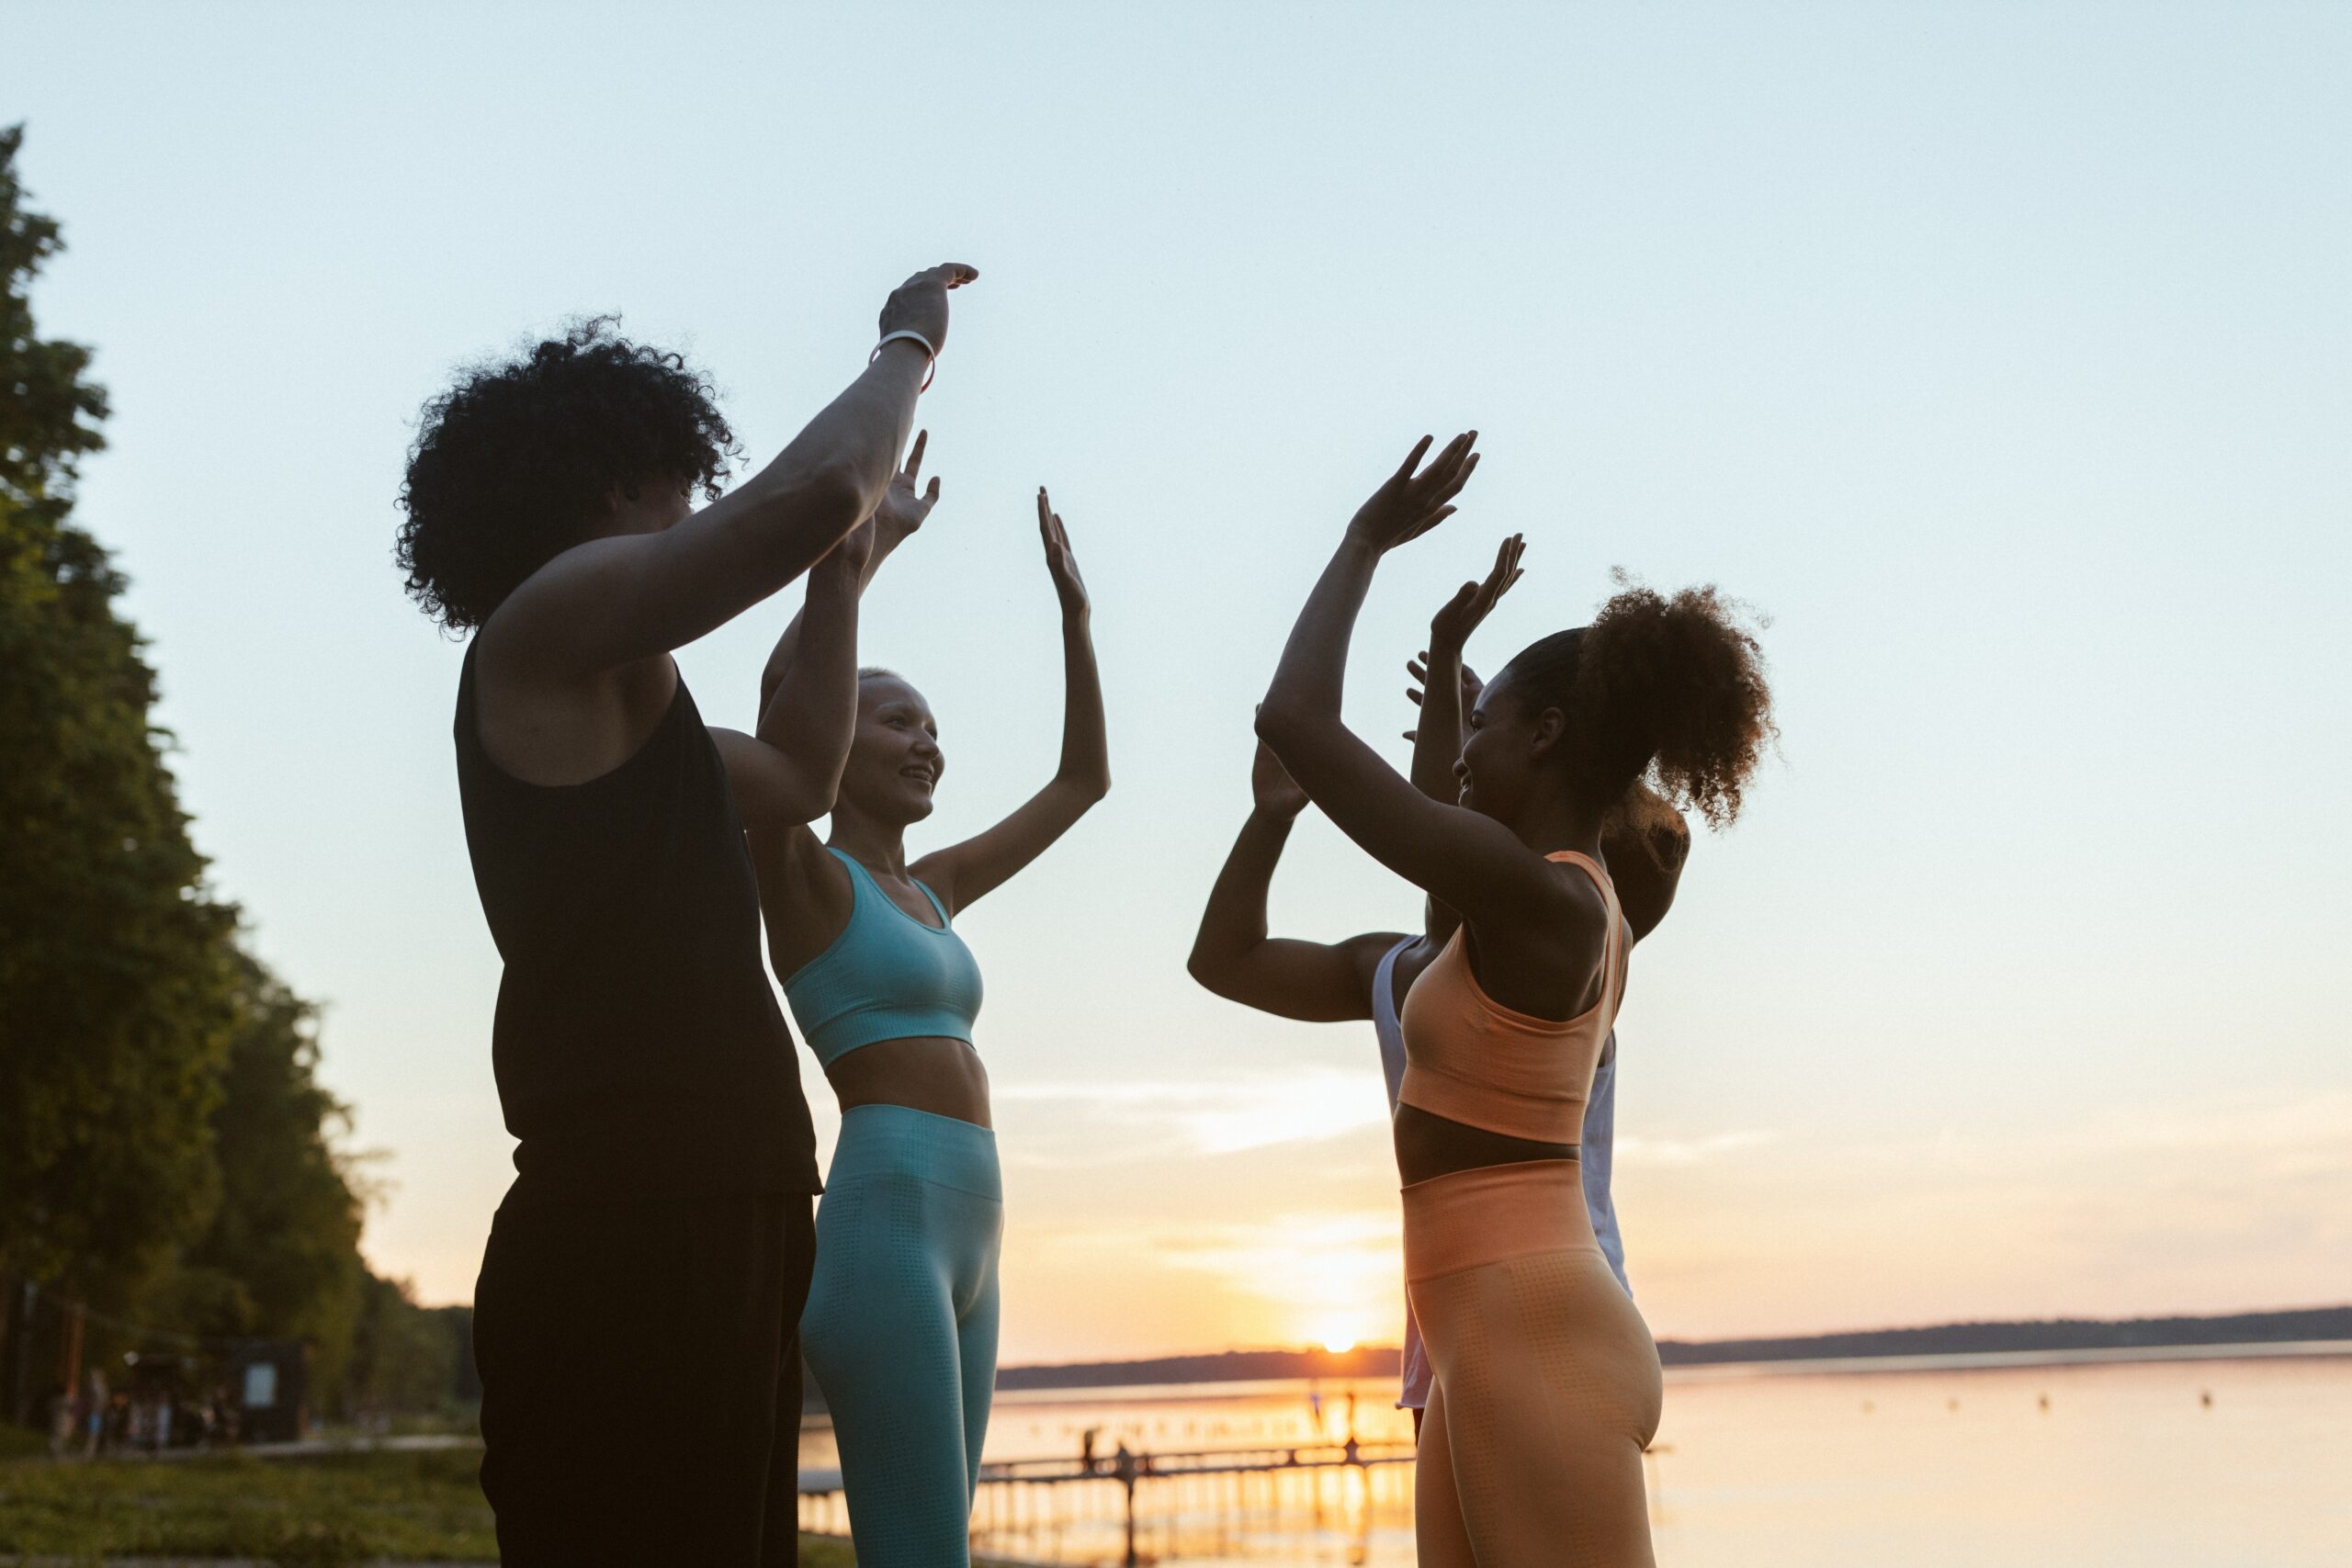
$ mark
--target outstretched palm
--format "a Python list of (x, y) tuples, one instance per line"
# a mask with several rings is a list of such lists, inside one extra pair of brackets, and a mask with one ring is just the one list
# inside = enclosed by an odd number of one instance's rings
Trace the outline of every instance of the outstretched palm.
[(935, 476), (925, 489), (918, 491), (917, 486), (927, 441), (927, 430), (919, 432), (911, 447), (906, 468), (892, 476), (872, 520), (893, 548), (919, 529), (940, 497), (940, 481)]
[(1066, 619), (1088, 615), (1090, 600), (1076, 562), (1063, 522), (1051, 508), (1046, 491), (1041, 485), (1037, 500), (1040, 533), (1049, 570)]
[(1523, 552), (1523, 536), (1514, 534), (1501, 542), (1493, 568), (1482, 582), (1464, 582), (1453, 597), (1433, 616), (1430, 628), (1432, 646), (1459, 652), (1498, 602), (1523, 574), (1518, 563)]
[(1451, 499), (1460, 491), (1477, 465), (1478, 456), (1473, 451), (1477, 433), (1472, 430), (1456, 436), (1426, 468), (1415, 471), (1431, 445), (1431, 436), (1421, 437), (1403, 464), (1360, 509), (1349, 525), (1349, 536), (1385, 552), (1428, 531), (1454, 512)]

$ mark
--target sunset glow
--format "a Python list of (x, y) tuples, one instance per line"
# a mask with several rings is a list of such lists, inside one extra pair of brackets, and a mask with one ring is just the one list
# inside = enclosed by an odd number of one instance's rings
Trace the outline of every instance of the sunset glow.
[[(1294, 1023), (1214, 997), (1185, 972), (1206, 892), (1250, 809), (1251, 719), (1302, 601), (1354, 509), (1417, 434), (1476, 426), (1488, 458), (1457, 518), (1395, 554), (1362, 611), (1344, 716), (1392, 763), (1408, 761), (1403, 671), (1442, 600), (1523, 529), (1528, 573), (1468, 650), (1480, 671), (1593, 612), (1619, 565), (1662, 589), (1711, 581), (1762, 611), (1783, 736), (1731, 831), (1701, 834), (1668, 922), (1635, 950), (1618, 1036), (1616, 1200), (1634, 1294), (1657, 1338), (1788, 1334), (1982, 1318), (2226, 1312), (2342, 1301), (2352, 1251), (2352, 1111), (2340, 981), (2352, 822), (2321, 803), (2274, 831), (2258, 794), (2352, 769), (2352, 697), (2339, 587), (2349, 572), (2345, 217), (2340, 41), (2290, 48), (2283, 24), (2168, 9), (2127, 48), (2058, 7), (1717, 8), (1702, 28), (1633, 6), (1471, 8), (1395, 56), (1396, 29), (1261, 6), (1244, 50), (1212, 8), (939, 10), (921, 27), (845, 7), (744, 13), (740, 48), (679, 26), (629, 42), (633, 80), (695, 83), (693, 114), (615, 114), (596, 72), (532, 69), (576, 28), (544, 7), (472, 6), (463, 48), (378, 7), (323, 8), (299, 28), (248, 8), (157, 7), (102, 28), (71, 6), (10, 9), (6, 115), (33, 124), (23, 177), (71, 241), (41, 277), (42, 329), (88, 344), (118, 412), (74, 506), (128, 578), (194, 843), (271, 969), (322, 1007), (321, 1082), (355, 1110), (350, 1148), (382, 1152), (363, 1250), (428, 1303), (469, 1302), (514, 1164), (489, 1050), (502, 975), (462, 832), (449, 727), (465, 649), (420, 617), (388, 563), (403, 449), (450, 367), (602, 309), (709, 372), (754, 467), (865, 362), (882, 288), (947, 254), (982, 267), (920, 414), (946, 499), (862, 603), (859, 652), (922, 687), (953, 760), (914, 854), (989, 829), (1053, 773), (1062, 641), (1030, 513), (1048, 480), (1086, 570), (1118, 784), (1053, 852), (956, 919), (987, 976), (976, 1033), (1003, 1168), (1005, 1364), (1399, 1341), (1405, 1320), (1396, 1167), (1370, 1023)], [(1284, 841), (1267, 929), (1319, 943), (1418, 926), (1424, 897), (1309, 809)], [(797, 586), (678, 654), (710, 723), (747, 725)], [(926, 95), (922, 114), (874, 114), (875, 75), (809, 62), (878, 58)], [(827, 1157), (840, 1120), (813, 1055), (797, 1058)], [(880, 170), (920, 220), (860, 224)], [(1442, 189), (1436, 217), (1386, 223), (1402, 189)]]

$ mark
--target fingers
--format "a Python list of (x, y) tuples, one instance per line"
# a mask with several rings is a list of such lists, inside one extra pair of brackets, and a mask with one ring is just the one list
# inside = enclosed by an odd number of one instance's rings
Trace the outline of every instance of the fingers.
[(1038, 508), (1041, 536), (1046, 547), (1049, 564), (1060, 569), (1069, 565), (1070, 553), (1066, 527), (1058, 515), (1051, 508), (1049, 496), (1045, 487), (1041, 486), (1038, 494)]
[(1470, 430), (1455, 436), (1419, 477), (1422, 482), (1437, 487), (1456, 483), (1465, 465), (1475, 465), (1476, 457), (1470, 451), (1478, 433)]
[(1408, 687), (1406, 694), (1409, 700), (1417, 705), (1422, 705), (1423, 700), (1423, 694), (1419, 688)]
[(1425, 434), (1413, 447), (1394, 477), (1395, 481), (1408, 481), (1411, 479), (1421, 458), (1432, 444), (1433, 436)]
[(1472, 453), (1465, 458), (1431, 497), (1432, 501), (1446, 501), (1459, 493), (1475, 471), (1482, 455)]
[(1489, 574), (1489, 581), (1504, 576), (1515, 561), (1515, 553), (1521, 536), (1514, 535), (1507, 536), (1499, 543), (1494, 566)]
[(935, 504), (940, 496), (941, 481), (935, 475), (930, 481), (924, 491), (924, 499), (927, 506)]
[(914, 440), (903, 473), (911, 486), (918, 479), (927, 442), (927, 430), (920, 430)]
[(919, 272), (909, 278), (903, 288), (933, 283), (950, 290), (975, 280), (978, 276), (977, 268), (959, 263), (945, 263)]
[(1518, 563), (1523, 546), (1521, 536), (1515, 535), (1505, 539), (1498, 550), (1496, 564), (1484, 583), (1481, 595), (1485, 607), (1490, 609), (1523, 573)]
[[(1429, 532), (1454, 513), (1456, 509), (1450, 504), (1441, 508), (1405, 535), (1400, 542), (1408, 542)], [(1471, 588), (1475, 591), (1476, 585), (1471, 583)]]

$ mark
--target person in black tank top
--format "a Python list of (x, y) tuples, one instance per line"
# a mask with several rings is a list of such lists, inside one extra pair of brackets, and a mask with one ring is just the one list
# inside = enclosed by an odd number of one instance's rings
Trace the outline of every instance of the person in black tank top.
[(547, 788), (517, 781), (488, 758), (478, 734), (471, 649), (461, 674), (455, 733), (461, 799), (477, 886), (504, 965), (492, 1035), (493, 1069), (523, 1183), (561, 1190), (816, 1190), (814, 1129), (798, 1081), (792, 1038), (764, 974), (756, 883), (719, 751), (684, 682), (640, 750), (613, 771), (580, 785)]
[[(834, 784), (746, 735), (706, 727), (669, 654), (831, 558), (880, 502), (910, 428), (914, 400), (946, 333), (946, 292), (977, 275), (953, 265), (918, 275), (892, 294), (868, 368), (775, 459), (722, 499), (715, 482), (734, 443), (701, 380), (676, 356), (636, 346), (593, 321), (508, 364), (473, 371), (426, 408), (408, 469), (397, 556), (413, 595), (450, 630), (475, 632), (460, 673), (454, 730), (460, 800), (481, 906), (504, 966), (491, 1037), (495, 1078), (519, 1173), (496, 1215), (475, 1296), (475, 1350), (482, 1383), (483, 1479), (505, 1564), (784, 1564), (797, 1561), (798, 1317), (813, 1264), (814, 1136), (788, 1032), (764, 973), (759, 902), (744, 829), (806, 822), (828, 809)], [(854, 713), (809, 682), (779, 688), (763, 721), (845, 730)], [(838, 569), (810, 571), (810, 611), (853, 596)], [(715, 503), (689, 513), (695, 482)]]

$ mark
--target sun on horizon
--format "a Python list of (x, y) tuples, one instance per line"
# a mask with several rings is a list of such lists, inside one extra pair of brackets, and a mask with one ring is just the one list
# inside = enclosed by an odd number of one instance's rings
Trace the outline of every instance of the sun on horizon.
[(1363, 1340), (1363, 1333), (1361, 1324), (1348, 1318), (1333, 1316), (1323, 1320), (1309, 1337), (1328, 1353), (1340, 1354), (1354, 1350)]

